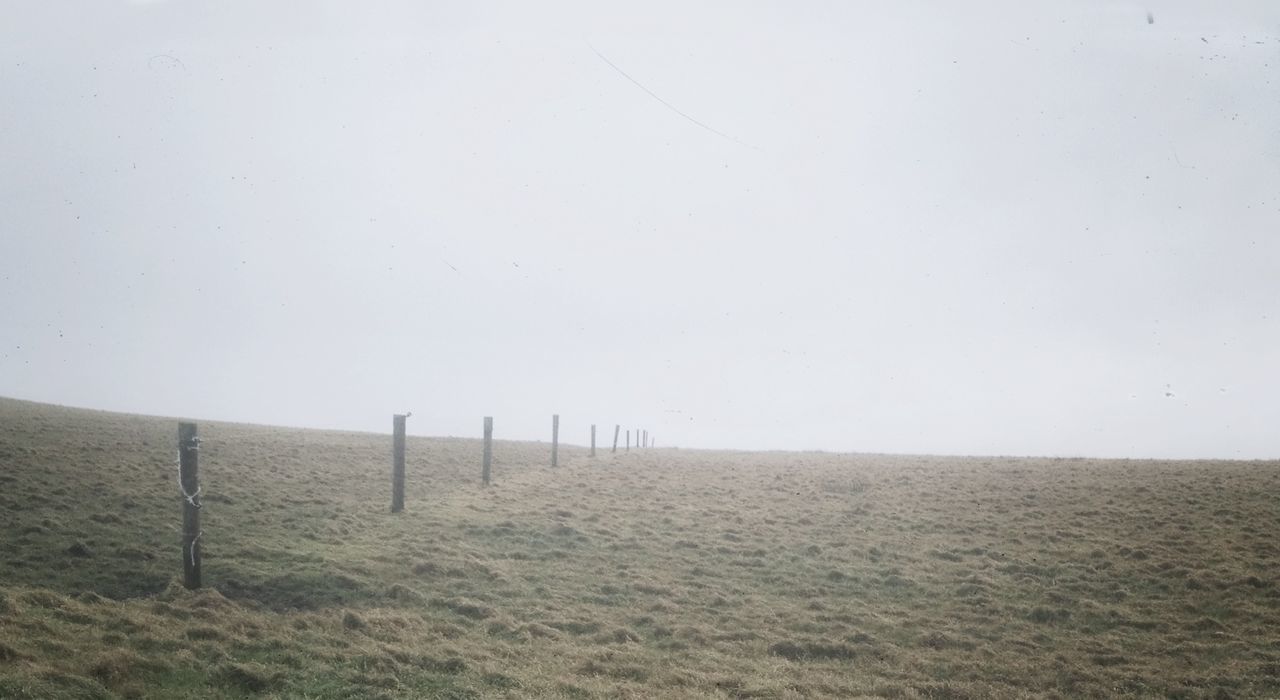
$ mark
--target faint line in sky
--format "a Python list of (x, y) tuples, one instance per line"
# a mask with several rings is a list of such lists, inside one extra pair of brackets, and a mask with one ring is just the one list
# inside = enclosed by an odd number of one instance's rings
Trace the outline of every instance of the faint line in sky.
[(1179, 157), (1178, 153), (1171, 140), (1168, 143), (1171, 152), (1177, 165), (1182, 168), (1191, 169), (1195, 169), (1195, 166), (1190, 166), (1183, 164)]
[(604, 62), (625, 78), (663, 105), (683, 118), (708, 131), (747, 148), (758, 149), (734, 137), (716, 129), (682, 111), (646, 87), (611, 61), (588, 41), (586, 45)]

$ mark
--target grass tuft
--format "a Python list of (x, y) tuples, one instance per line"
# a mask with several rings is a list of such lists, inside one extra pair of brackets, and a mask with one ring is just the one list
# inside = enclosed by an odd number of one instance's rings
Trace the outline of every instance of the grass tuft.
[(387, 590), (386, 597), (391, 600), (407, 604), (420, 605), (424, 603), (426, 599), (420, 592), (413, 588), (399, 583), (390, 586)]
[(13, 662), (22, 659), (23, 657), (16, 649), (0, 641), (0, 662)]
[(343, 613), (342, 620), (342, 625), (345, 629), (355, 631), (362, 631), (368, 629), (369, 625), (362, 617), (353, 611), (348, 610)]
[(488, 606), (464, 599), (448, 599), (444, 600), (433, 601), (433, 605), (445, 608), (465, 618), (476, 620), (486, 619), (495, 615), (495, 610)]
[(197, 626), (186, 629), (184, 637), (189, 640), (196, 641), (224, 641), (228, 638), (226, 633), (222, 630), (218, 628), (209, 626)]
[(857, 655), (853, 648), (843, 644), (834, 644), (811, 642), (782, 641), (771, 644), (768, 648), (769, 653), (792, 661), (852, 660)]
[(214, 673), (214, 677), (218, 683), (235, 689), (252, 693), (263, 693), (277, 688), (282, 685), (282, 673), (278, 670), (259, 663), (249, 662), (232, 662), (220, 665)]
[(119, 686), (131, 679), (140, 670), (157, 664), (147, 662), (144, 658), (134, 651), (127, 649), (112, 649), (96, 656), (87, 666), (88, 674), (109, 688)]

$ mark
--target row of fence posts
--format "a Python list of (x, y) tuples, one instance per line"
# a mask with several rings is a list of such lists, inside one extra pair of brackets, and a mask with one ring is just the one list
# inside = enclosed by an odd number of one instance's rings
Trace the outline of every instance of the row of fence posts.
[[(180, 422), (178, 428), (178, 480), (183, 499), (182, 555), (185, 587), (189, 589), (201, 588), (201, 554), (200, 539), (203, 533), (200, 526), (201, 494), (198, 473), (198, 460), (200, 441), (195, 422)], [(393, 415), (392, 466), (392, 495), (391, 512), (396, 513), (404, 510), (405, 476), (406, 421), (412, 413)], [(482, 483), (487, 486), (491, 481), (493, 417), (484, 417), (483, 432)], [(551, 467), (558, 467), (559, 414), (552, 416), (552, 440)], [(653, 447), (653, 441), (646, 430), (636, 429), (636, 447)], [(592, 424), (590, 456), (596, 457), (596, 425)], [(615, 425), (612, 453), (617, 453), (621, 425)], [(631, 448), (631, 430), (627, 430), (625, 448), (628, 452)]]
[[(393, 419), (392, 501), (391, 512), (401, 512), (404, 507), (406, 419), (410, 414), (394, 414)], [(483, 453), (481, 475), (481, 480), (484, 485), (491, 485), (493, 417), (485, 417), (483, 425)], [(558, 466), (559, 414), (554, 414), (552, 418), (551, 464), (553, 468)], [(636, 429), (636, 448), (652, 447), (654, 443), (647, 430)], [(591, 424), (590, 429), (590, 457), (596, 457), (596, 424)], [(618, 449), (618, 438), (622, 426), (616, 424), (612, 452), (616, 453)], [(631, 448), (631, 430), (626, 430), (625, 450), (629, 452)]]

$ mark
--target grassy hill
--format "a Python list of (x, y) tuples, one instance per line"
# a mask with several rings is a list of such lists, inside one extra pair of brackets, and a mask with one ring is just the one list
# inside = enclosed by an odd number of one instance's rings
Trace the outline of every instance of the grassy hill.
[(409, 437), (407, 512), (389, 514), (390, 436), (201, 422), (205, 590), (190, 592), (179, 586), (181, 502), (176, 479), (176, 421), (0, 400), (0, 698), (92, 697), (707, 697), (1065, 698), (1070, 697), (1275, 697), (1280, 693), (1280, 465), (1275, 462), (1162, 462), (713, 452), (660, 449), (589, 458), (583, 448), (562, 448), (560, 468), (548, 468), (549, 445), (499, 441), (495, 446), (493, 487), (479, 486), (480, 441)]

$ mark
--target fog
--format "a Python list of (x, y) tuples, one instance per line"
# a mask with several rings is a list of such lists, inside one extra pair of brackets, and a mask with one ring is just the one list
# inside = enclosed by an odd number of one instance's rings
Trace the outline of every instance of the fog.
[(561, 440), (585, 444), (590, 424), (648, 429), (660, 446), (924, 453), (1181, 458), (1276, 458), (1280, 405), (1280, 4), (1273, 2), (895, 3), (877, 8), (845, 3), (470, 3), (45, 2), (6, 2), (0, 43), (0, 395), (128, 412), (313, 427), (389, 431), (391, 413), (411, 411), (409, 434), (479, 436), (483, 415), (495, 416), (495, 438), (549, 440), (551, 413), (561, 414)]

